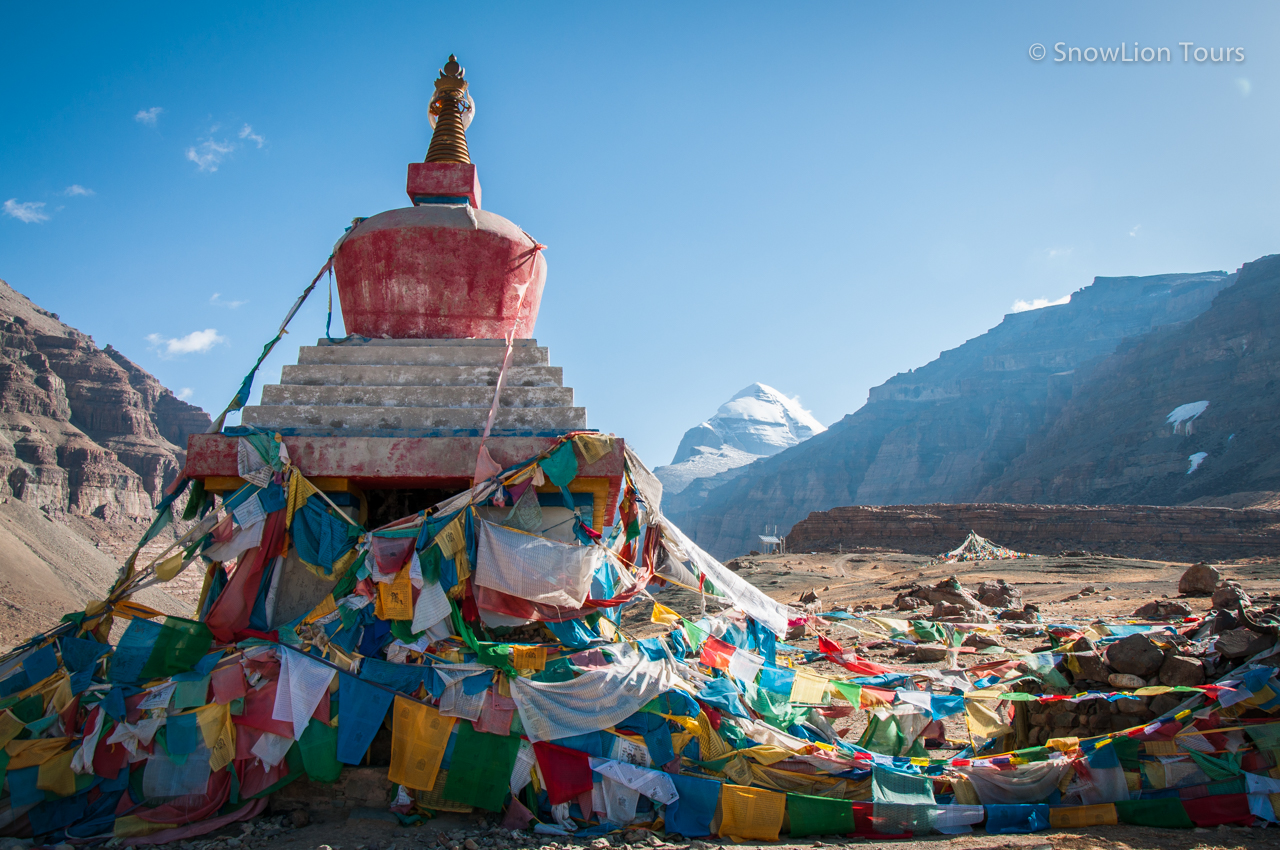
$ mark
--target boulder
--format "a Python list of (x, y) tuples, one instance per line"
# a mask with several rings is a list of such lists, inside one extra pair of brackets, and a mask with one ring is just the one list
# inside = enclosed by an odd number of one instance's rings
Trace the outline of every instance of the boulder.
[(938, 602), (932, 610), (931, 615), (933, 619), (964, 617), (966, 612), (961, 606), (946, 602)]
[(915, 646), (913, 654), (913, 660), (922, 663), (928, 663), (946, 661), (949, 655), (948, 648), (940, 644), (919, 644)]
[(1080, 671), (1076, 676), (1077, 681), (1082, 680), (1088, 680), (1101, 683), (1106, 683), (1113, 672), (1106, 663), (1102, 654), (1094, 651), (1075, 653), (1073, 657)]
[(1233, 580), (1220, 581), (1213, 592), (1212, 602), (1213, 608), (1224, 609), (1233, 609), (1250, 604), (1250, 597), (1244, 592), (1239, 583)]
[(1039, 618), (1038, 614), (1039, 610), (1038, 606), (1031, 603), (1026, 603), (1023, 607), (1021, 611), (1013, 609), (1002, 610), (998, 615), (996, 619), (1007, 621), (1017, 621), (1031, 623), (1037, 622)]
[(1187, 569), (1181, 577), (1178, 584), (1178, 590), (1181, 595), (1188, 596), (1212, 596), (1221, 578), (1220, 572), (1208, 564), (1200, 562)]
[(1154, 697), (1151, 702), (1150, 709), (1156, 716), (1162, 716), (1175, 708), (1182, 703), (1188, 694), (1167, 693)]
[(1003, 579), (984, 582), (980, 585), (976, 594), (979, 602), (984, 605), (997, 608), (1009, 608), (1019, 606), (1022, 601), (1022, 592), (1017, 588), (1010, 585)]
[(1224, 658), (1233, 659), (1248, 657), (1272, 646), (1275, 642), (1275, 637), (1259, 634), (1246, 628), (1238, 628), (1228, 631), (1224, 631), (1219, 635), (1215, 644), (1215, 648)]
[(1127, 715), (1131, 717), (1144, 715), (1148, 713), (1148, 708), (1149, 698), (1121, 698), (1115, 704), (1120, 714)]
[(987, 648), (994, 647), (999, 647), (1003, 645), (996, 636), (981, 634), (977, 632), (973, 632), (966, 636), (962, 643), (962, 646), (975, 648), (980, 651)]
[(1203, 664), (1200, 659), (1170, 654), (1165, 660), (1159, 670), (1159, 680), (1162, 685), (1174, 687), (1179, 686), (1195, 686), (1203, 684), (1205, 680), (1205, 673)]
[(1164, 652), (1146, 635), (1139, 634), (1126, 637), (1110, 645), (1106, 651), (1107, 662), (1111, 668), (1120, 673), (1130, 674), (1145, 678), (1157, 672), (1164, 661)]
[(1130, 690), (1145, 687), (1146, 683), (1145, 679), (1139, 676), (1125, 673), (1112, 673), (1107, 679), (1107, 683), (1113, 687), (1120, 689)]
[(1192, 615), (1192, 609), (1185, 603), (1175, 600), (1165, 600), (1153, 600), (1141, 606), (1133, 612), (1132, 616), (1141, 618), (1166, 620), (1173, 619), (1179, 619)]
[(923, 607), (928, 604), (925, 600), (918, 597), (908, 595), (898, 597), (895, 601), (896, 608), (900, 611), (909, 611), (916, 610)]

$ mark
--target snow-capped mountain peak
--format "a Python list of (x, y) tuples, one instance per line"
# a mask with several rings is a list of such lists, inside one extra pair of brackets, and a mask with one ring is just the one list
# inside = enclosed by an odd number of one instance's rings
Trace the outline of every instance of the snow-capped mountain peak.
[(679, 492), (695, 479), (707, 477), (748, 464), (756, 459), (773, 455), (826, 429), (799, 402), (764, 384), (754, 383), (737, 393), (720, 407), (714, 416), (686, 432), (670, 465), (656, 468), (655, 472), (670, 492)]

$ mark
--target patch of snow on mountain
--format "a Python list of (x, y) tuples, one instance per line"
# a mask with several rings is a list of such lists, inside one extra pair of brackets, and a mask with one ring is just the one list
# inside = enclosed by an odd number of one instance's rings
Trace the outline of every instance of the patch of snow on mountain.
[(826, 430), (799, 402), (766, 385), (755, 383), (745, 388), (720, 407), (714, 416), (686, 432), (671, 464), (654, 470), (668, 492), (680, 492), (696, 479), (713, 476), (775, 454)]
[(1211, 402), (1204, 400), (1195, 402), (1183, 404), (1177, 407), (1167, 415), (1166, 422), (1174, 426), (1174, 434), (1192, 434), (1192, 422), (1206, 410)]
[(1188, 457), (1190, 464), (1186, 474), (1189, 475), (1196, 471), (1203, 462), (1209, 455), (1205, 452), (1197, 452)]

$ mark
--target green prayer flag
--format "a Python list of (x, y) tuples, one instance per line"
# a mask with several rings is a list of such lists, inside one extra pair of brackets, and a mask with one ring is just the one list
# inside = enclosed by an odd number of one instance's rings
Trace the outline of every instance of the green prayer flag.
[(390, 622), (390, 630), (393, 636), (404, 643), (409, 644), (413, 643), (425, 632), (412, 632), (412, 620), (394, 620)]
[[(274, 784), (254, 795), (250, 799), (256, 799), (269, 796), (302, 776), (305, 772), (301, 750), (298, 742), (294, 742), (288, 751), (286, 757), (287, 775)], [(135, 771), (135, 773), (142, 773), (142, 771)]]
[(1142, 743), (1136, 739), (1125, 736), (1117, 736), (1111, 739), (1122, 768), (1129, 770), (1138, 770), (1140, 766), (1139, 755)]
[(1193, 828), (1194, 824), (1178, 798), (1160, 798), (1129, 801), (1119, 801), (1114, 803), (1120, 823), (1142, 826), (1169, 828)]
[(204, 623), (168, 615), (164, 621), (148, 658), (139, 675), (142, 680), (154, 679), (188, 671), (207, 654), (213, 642), (212, 634)]
[(832, 680), (830, 683), (850, 704), (856, 708), (860, 706), (860, 702), (862, 686), (855, 683)]
[(558, 487), (566, 487), (578, 474), (578, 463), (571, 440), (566, 440), (544, 460), (540, 464), (548, 481)]
[(424, 584), (438, 584), (440, 581), (441, 569), (443, 557), (438, 546), (430, 544), (427, 549), (419, 551), (419, 560)]
[(1215, 781), (1231, 779), (1243, 773), (1239, 752), (1228, 754), (1227, 759), (1220, 759), (1189, 749), (1186, 751), (1211, 780)]
[(830, 835), (844, 835), (855, 831), (855, 826), (852, 805), (848, 800), (816, 797), (792, 793), (787, 793), (786, 809), (789, 816), (791, 837)]
[(932, 805), (935, 801), (933, 793), (933, 781), (929, 777), (906, 774), (877, 765), (872, 765), (872, 800), (877, 803), (894, 803), (912, 805), (927, 804)]
[(509, 790), (509, 780), (520, 745), (519, 737), (494, 735), (476, 731), (470, 721), (457, 724), (457, 735), (443, 795), (446, 799), (494, 812), (500, 812)]
[(337, 782), (343, 765), (336, 759), (337, 729), (312, 717), (298, 743), (303, 766), (308, 778), (313, 781), (328, 783)]

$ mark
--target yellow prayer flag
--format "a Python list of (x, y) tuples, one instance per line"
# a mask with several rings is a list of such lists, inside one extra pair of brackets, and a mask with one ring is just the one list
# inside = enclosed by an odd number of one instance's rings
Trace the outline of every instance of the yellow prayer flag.
[(70, 680), (69, 676), (64, 674), (57, 682), (46, 705), (46, 709), (50, 704), (53, 707), (54, 711), (60, 714), (70, 706), (75, 697), (71, 689)]
[(545, 668), (547, 657), (547, 647), (536, 646), (512, 645), (512, 666), (517, 669), (539, 671)]
[(412, 584), (408, 568), (403, 568), (392, 582), (377, 583), (378, 592), (375, 609), (376, 616), (383, 620), (413, 620)]
[(391, 764), (388, 775), (389, 781), (419, 790), (432, 790), (454, 723), (454, 718), (441, 715), (435, 708), (396, 695), (394, 704)]
[(327, 616), (337, 610), (337, 606), (332, 594), (328, 594), (303, 621), (305, 623), (310, 623)]
[(722, 773), (734, 783), (738, 785), (750, 784), (753, 776), (750, 767), (745, 758), (739, 755), (729, 761), (722, 767)]
[(6, 752), (11, 756), (7, 769), (14, 770), (40, 765), (57, 755), (70, 741), (66, 736), (57, 738), (20, 740), (10, 741), (5, 747)]
[(617, 629), (613, 622), (606, 617), (601, 617), (597, 622), (596, 627), (602, 638), (608, 641), (612, 641), (617, 633)]
[(135, 815), (126, 815), (115, 818), (113, 828), (113, 837), (122, 839), (140, 837), (164, 830), (173, 828), (173, 824), (165, 823), (153, 823), (145, 820)]
[(231, 720), (230, 705), (212, 703), (196, 710), (198, 724), (206, 746), (210, 751), (210, 768), (215, 772), (224, 768), (235, 757), (235, 736), (234, 725)]
[(25, 725), (10, 711), (7, 709), (0, 713), (0, 747), (6, 745), (16, 737), (16, 735), (22, 731)]
[(465, 514), (460, 514), (435, 536), (434, 542), (439, 548), (443, 556), (447, 559), (455, 559), (459, 551), (465, 552), (466, 545), (465, 536)]
[(1082, 828), (1101, 825), (1116, 825), (1118, 821), (1117, 807), (1112, 803), (1094, 805), (1054, 807), (1050, 809), (1050, 826), (1057, 829), (1072, 828)]
[(982, 701), (969, 699), (966, 703), (966, 717), (969, 730), (972, 734), (979, 735), (985, 738), (994, 738), (1012, 732), (1012, 727), (1006, 724), (996, 709), (999, 703), (992, 701), (991, 705)]
[(746, 840), (777, 842), (785, 814), (786, 794), (763, 789), (723, 784), (719, 804), (720, 823), (716, 832), (722, 836), (729, 836), (736, 841)]
[(160, 581), (166, 582), (171, 580), (181, 573), (183, 569), (186, 565), (183, 560), (183, 552), (178, 552), (164, 561), (156, 565), (155, 570), (155, 574)]
[(680, 615), (673, 610), (655, 601), (651, 615), (651, 622), (658, 624), (674, 627), (680, 625), (681, 619)]
[(703, 760), (708, 761), (717, 759), (734, 752), (734, 748), (726, 742), (711, 725), (709, 717), (701, 711), (697, 718), (698, 729), (697, 734), (700, 746), (700, 753)]
[(595, 463), (613, 450), (615, 438), (602, 434), (578, 434), (572, 438), (578, 450), (583, 455), (584, 465), (588, 466)]
[(70, 797), (76, 794), (76, 779), (71, 767), (71, 763), (78, 748), (56, 754), (39, 766), (37, 776), (37, 789), (53, 793), (60, 797)]
[(291, 527), (294, 514), (307, 500), (310, 496), (320, 493), (301, 473), (295, 466), (291, 471), (288, 487), (285, 524), (287, 528)]
[(825, 702), (825, 695), (829, 679), (799, 669), (796, 673), (790, 697), (790, 702), (805, 704), (819, 704)]

